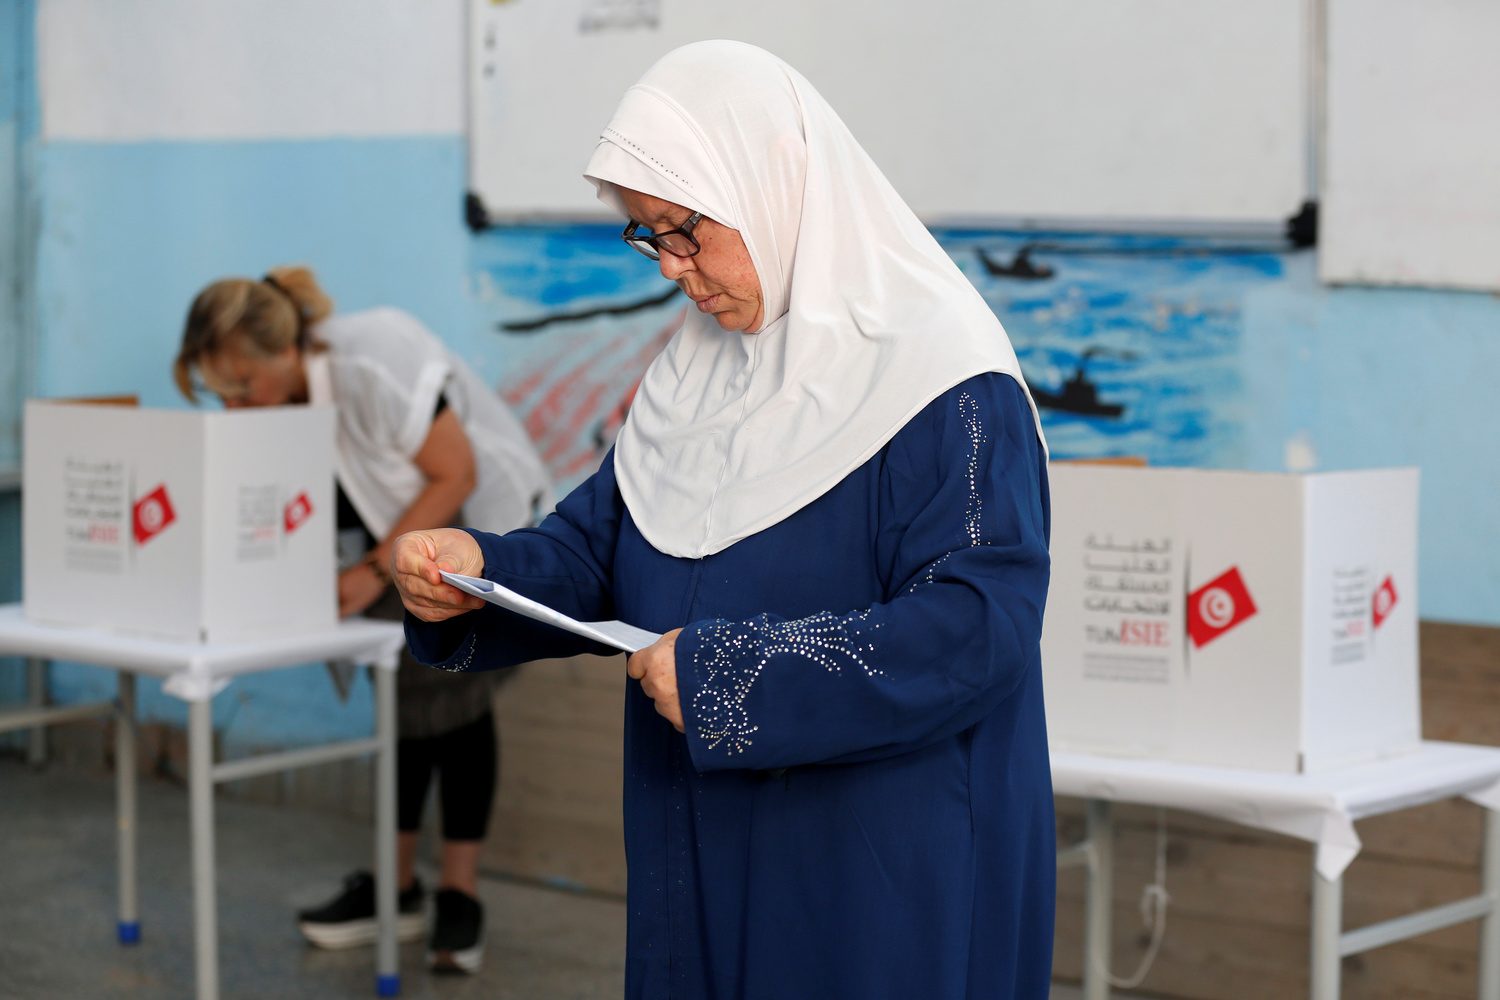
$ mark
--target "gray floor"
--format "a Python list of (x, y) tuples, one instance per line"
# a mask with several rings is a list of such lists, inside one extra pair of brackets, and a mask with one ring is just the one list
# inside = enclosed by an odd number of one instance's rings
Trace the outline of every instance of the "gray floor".
[[(140, 786), (142, 944), (128, 948), (115, 945), (115, 852), (112, 780), (52, 769), (36, 774), (14, 760), (0, 760), (0, 998), (11, 1000), (190, 998), (194, 994), (186, 793), (165, 782), (143, 779)], [(222, 800), (217, 804), (222, 993), (224, 1000), (239, 998), (372, 998), (374, 957), (370, 948), (331, 953), (304, 946), (291, 914), (332, 894), (352, 864), (369, 862), (371, 836), (368, 827), (326, 816)], [(404, 998), (529, 998), (613, 998), (622, 995), (625, 911), (621, 902), (487, 879), (480, 890), (488, 918), (485, 966), (477, 977), (432, 977), (423, 971), (421, 945), (405, 946), (402, 958)]]
[[(162, 1000), (193, 997), (193, 980), (186, 792), (163, 781), (143, 779), (140, 786), (142, 944), (130, 948), (115, 945), (115, 856), (113, 780), (52, 768), (37, 774), (13, 758), (0, 758), (0, 1000)], [(220, 799), (217, 805), (222, 994), (223, 1000), (336, 1000), (373, 997), (372, 950), (328, 952), (305, 946), (291, 920), (295, 908), (320, 901), (336, 890), (345, 871), (370, 857), (370, 829), (338, 818)], [(403, 949), (403, 998), (589, 1000), (622, 996), (625, 910), (622, 902), (492, 879), (481, 883), (488, 921), (485, 964), (478, 977), (432, 977), (423, 970), (420, 944)], [(1052, 1000), (1077, 1000), (1077, 990), (1059, 985)]]

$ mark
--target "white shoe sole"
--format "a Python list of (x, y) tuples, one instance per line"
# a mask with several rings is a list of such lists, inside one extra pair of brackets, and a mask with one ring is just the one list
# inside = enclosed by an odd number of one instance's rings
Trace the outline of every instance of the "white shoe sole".
[[(298, 923), (299, 930), (310, 943), (320, 948), (331, 950), (338, 950), (374, 944), (378, 937), (378, 923), (373, 919), (338, 924)], [(408, 943), (420, 940), (425, 933), (425, 916), (420, 913), (399, 915), (397, 921), (397, 937), (399, 942)]]
[(429, 970), (437, 972), (459, 972), (467, 974), (476, 973), (482, 965), (483, 945), (478, 944), (471, 948), (455, 951), (447, 951), (429, 952), (427, 957)]

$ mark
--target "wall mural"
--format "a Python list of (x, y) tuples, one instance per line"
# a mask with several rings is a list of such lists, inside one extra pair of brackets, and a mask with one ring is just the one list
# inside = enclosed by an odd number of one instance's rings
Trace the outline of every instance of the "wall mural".
[[(1242, 398), (1238, 366), (1242, 301), (1246, 292), (1282, 276), (1284, 245), (1155, 237), (1024, 234), (954, 230), (936, 233), (941, 243), (994, 310), (1009, 333), (1040, 408), (1052, 453), (1059, 458), (1143, 455), (1151, 464), (1226, 467), (1241, 465), (1240, 435)], [(525, 421), (561, 489), (569, 489), (591, 473), (614, 439), (643, 371), (683, 318), (687, 301), (643, 258), (623, 246), (613, 226), (555, 226), (488, 231), (475, 240), (474, 267), (490, 342), (480, 350), (502, 356), (500, 391)]]

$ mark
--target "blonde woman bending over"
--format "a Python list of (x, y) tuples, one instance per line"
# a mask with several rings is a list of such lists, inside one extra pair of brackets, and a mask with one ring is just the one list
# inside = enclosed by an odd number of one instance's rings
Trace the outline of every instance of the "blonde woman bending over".
[[(198, 295), (190, 309), (173, 377), (191, 401), (205, 388), (229, 407), (328, 404), (337, 409), (336, 463), (340, 613), (399, 619), (402, 611), (388, 573), (391, 543), (404, 532), (461, 524), (501, 533), (533, 523), (553, 506), (552, 486), (522, 426), (497, 395), (413, 316), (391, 307), (334, 315), (332, 303), (307, 267), (279, 267), (259, 280), (236, 278), (215, 281)], [(477, 870), (496, 782), (497, 752), (489, 674), (449, 673), (419, 665), (404, 651), (398, 677), (398, 868), (402, 938), (413, 941), (424, 933), (423, 890), (413, 871), (422, 808), (433, 769), (440, 771), (444, 846), (429, 957), (435, 970), (474, 972), (481, 962), (483, 912), (477, 898)], [(326, 905), (299, 913), (300, 930), (316, 946), (339, 948), (374, 942), (374, 878), (360, 871), (347, 877), (343, 892)]]

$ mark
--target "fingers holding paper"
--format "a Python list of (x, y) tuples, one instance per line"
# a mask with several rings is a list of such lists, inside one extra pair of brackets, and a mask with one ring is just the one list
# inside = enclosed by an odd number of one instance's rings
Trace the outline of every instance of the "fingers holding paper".
[(627, 672), (630, 677), (641, 682), (643, 692), (655, 702), (656, 711), (671, 723), (677, 731), (684, 732), (684, 721), (679, 702), (675, 661), (675, 641), (682, 630), (679, 628), (666, 633), (655, 643), (632, 654), (627, 662)]
[(485, 605), (481, 599), (463, 593), (443, 582), (440, 574), (444, 571), (473, 576), (481, 576), (484, 566), (483, 554), (477, 542), (466, 531), (446, 528), (411, 532), (399, 536), (392, 548), (391, 569), (392, 579), (408, 611), (424, 621), (439, 622)]

